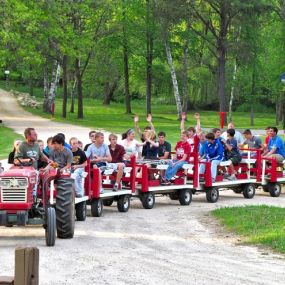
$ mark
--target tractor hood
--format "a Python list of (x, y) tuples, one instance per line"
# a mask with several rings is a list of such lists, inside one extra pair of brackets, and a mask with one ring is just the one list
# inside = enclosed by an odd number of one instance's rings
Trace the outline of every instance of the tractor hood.
[(5, 171), (0, 174), (0, 178), (9, 177), (34, 177), (36, 174), (36, 172), (34, 168), (32, 167), (26, 167), (12, 166), (11, 168)]

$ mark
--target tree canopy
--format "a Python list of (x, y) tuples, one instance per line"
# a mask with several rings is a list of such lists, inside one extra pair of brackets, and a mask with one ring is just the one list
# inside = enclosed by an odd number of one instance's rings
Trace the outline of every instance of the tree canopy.
[[(280, 80), (280, 74), (285, 72), (285, 0), (208, 0), (204, 1), (196, 0), (75, 0), (65, 1), (2, 0), (0, 8), (0, 63), (4, 79), (4, 70), (10, 70), (11, 79), (29, 85), (31, 94), (34, 86), (43, 87), (44, 111), (51, 112), (52, 103), (57, 95), (56, 84), (63, 85), (63, 103), (62, 114), (64, 118), (67, 114), (66, 106), (68, 99), (72, 102), (70, 112), (77, 112), (78, 118), (84, 118), (84, 98), (102, 99), (102, 104), (110, 104), (114, 101), (125, 103), (127, 113), (131, 113), (131, 100), (145, 100), (145, 112), (150, 114), (152, 104), (163, 102), (177, 105), (177, 115), (181, 117), (181, 112), (193, 109), (207, 109), (223, 111), (241, 110), (250, 112), (267, 110), (276, 108), (278, 121), (282, 119), (282, 107), (285, 103), (284, 88)], [(73, 109), (76, 101), (77, 110)]]

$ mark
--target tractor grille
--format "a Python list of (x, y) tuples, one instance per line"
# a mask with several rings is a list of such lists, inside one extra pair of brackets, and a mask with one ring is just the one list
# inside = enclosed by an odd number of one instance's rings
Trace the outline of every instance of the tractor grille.
[(8, 202), (26, 202), (26, 189), (3, 189), (2, 187), (1, 192), (1, 200), (3, 203)]
[[(13, 202), (15, 203), (26, 202), (27, 198), (27, 178), (23, 177), (3, 177), (2, 176), (1, 181), (10, 181), (9, 186), (4, 186), (3, 183), (0, 189), (1, 189), (1, 202), (4, 203)], [(25, 185), (26, 183), (26, 186), (22, 186)]]

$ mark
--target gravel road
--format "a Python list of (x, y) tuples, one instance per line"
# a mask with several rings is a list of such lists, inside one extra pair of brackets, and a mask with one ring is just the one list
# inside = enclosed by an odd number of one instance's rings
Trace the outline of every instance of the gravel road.
[[(247, 200), (231, 191), (223, 191), (217, 204), (207, 203), (204, 194), (194, 195), (190, 206), (181, 206), (165, 197), (158, 197), (154, 209), (150, 210), (143, 209), (138, 199), (132, 199), (129, 213), (118, 213), (116, 206), (105, 207), (103, 216), (99, 218), (93, 218), (89, 215), (85, 222), (76, 222), (75, 235), (73, 239), (67, 240), (57, 239), (55, 247), (46, 247), (43, 228), (36, 226), (21, 228), (0, 228), (0, 275), (13, 275), (14, 265), (14, 251), (16, 246), (37, 246), (40, 250), (40, 285), (73, 284), (198, 284), (285, 284), (285, 261), (284, 256), (273, 253), (266, 248), (242, 245), (239, 237), (226, 232), (211, 216), (210, 211), (219, 207), (239, 205), (262, 204), (281, 206), (285, 206), (285, 197), (284, 193), (278, 198), (270, 198), (268, 194), (258, 190), (256, 196), (251, 200)], [(0, 91), (0, 116), (6, 125), (21, 133), (28, 124), (36, 128), (41, 138), (45, 139), (45, 135), (49, 136), (48, 128), (52, 134), (60, 131), (83, 138), (88, 136), (88, 129), (53, 122), (33, 116), (19, 108), (7, 92)]]

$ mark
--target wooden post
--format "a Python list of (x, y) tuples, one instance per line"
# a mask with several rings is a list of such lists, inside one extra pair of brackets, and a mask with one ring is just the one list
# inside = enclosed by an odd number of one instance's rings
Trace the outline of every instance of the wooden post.
[(15, 255), (15, 276), (14, 285), (38, 285), (39, 283), (39, 249), (30, 247), (26, 248), (16, 248)]
[(7, 276), (0, 276), (0, 285), (39, 285), (39, 249), (37, 248), (28, 247), (26, 248), (16, 248), (15, 253), (15, 277)]

